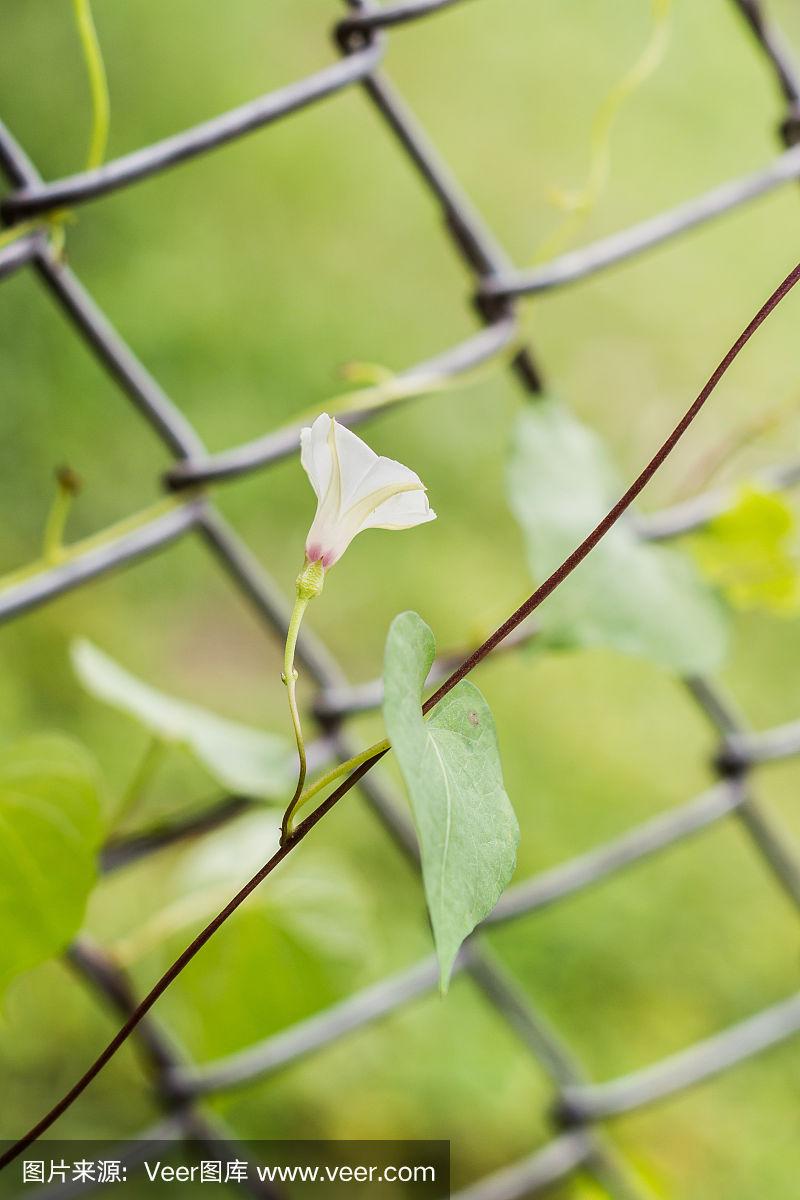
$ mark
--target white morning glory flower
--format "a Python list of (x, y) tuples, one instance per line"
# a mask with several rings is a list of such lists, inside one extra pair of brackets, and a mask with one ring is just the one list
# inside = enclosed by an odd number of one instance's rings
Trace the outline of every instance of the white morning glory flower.
[(306, 541), (307, 563), (320, 563), (323, 569), (332, 566), (342, 555), (356, 534), (367, 528), (404, 529), (433, 520), (436, 515), (430, 508), (423, 483), (411, 469), (393, 460), (377, 455), (356, 435), (324, 412), (308, 427), (301, 430), (301, 461), (317, 496), (317, 510)]

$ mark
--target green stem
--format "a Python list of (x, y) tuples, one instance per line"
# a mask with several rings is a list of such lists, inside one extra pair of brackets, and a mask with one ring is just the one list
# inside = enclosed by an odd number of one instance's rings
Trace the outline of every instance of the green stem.
[[(85, 65), (90, 92), (92, 112), (91, 127), (86, 163), (86, 169), (91, 170), (100, 166), (104, 160), (108, 139), (110, 120), (110, 102), (106, 70), (89, 0), (73, 0), (73, 9)], [(0, 231), (0, 249), (22, 237), (38, 230), (49, 230), (51, 237), (51, 248), (55, 259), (63, 257), (65, 235), (64, 224), (69, 215), (66, 210), (56, 210), (42, 216), (26, 220)]]
[[(85, 554), (117, 539), (149, 523), (172, 509), (184, 506), (192, 501), (193, 496), (184, 494), (180, 497), (176, 496), (168, 496), (113, 525), (62, 549), (58, 561), (60, 565), (80, 558)], [(0, 578), (0, 595), (9, 588), (48, 569), (51, 564), (40, 558)]]
[(291, 836), (293, 815), (298, 805), (305, 781), (307, 768), (306, 755), (301, 723), (296, 697), (296, 684), (298, 675), (294, 667), (294, 659), (297, 640), (301, 623), (310, 598), (298, 594), (288, 627), (284, 659), (283, 681), (286, 685), (289, 707), (299, 758), (299, 773), (295, 792), (283, 816), (281, 831), (281, 845), (285, 844)]
[(0, 249), (42, 226), (42, 219), (30, 219), (0, 231)]
[(535, 262), (547, 261), (564, 250), (577, 235), (594, 210), (606, 189), (610, 174), (612, 133), (620, 112), (628, 101), (658, 69), (669, 47), (672, 0), (651, 0), (652, 26), (650, 35), (644, 48), (636, 61), (606, 95), (595, 114), (592, 123), (588, 173), (583, 184), (577, 191), (569, 192), (562, 189), (551, 189), (551, 198), (565, 215), (553, 231), (538, 248)]
[(45, 524), (42, 549), (42, 561), (50, 567), (60, 561), (61, 557), (64, 552), (63, 539), (67, 518), (71, 507), (72, 495), (69, 491), (59, 486)]
[(62, 258), (65, 239), (64, 222), (72, 217), (71, 213), (67, 210), (56, 210), (43, 216), (23, 221), (0, 231), (0, 249), (29, 234), (38, 231), (49, 233), (51, 254), (57, 259)]
[(337, 779), (344, 775), (348, 775), (364, 762), (376, 755), (384, 752), (390, 748), (390, 741), (385, 738), (347, 760), (330, 769), (307, 787), (297, 799), (294, 811), (297, 811), (316, 795)]
[(108, 138), (110, 105), (107, 78), (101, 50), (90, 6), (89, 0), (73, 0), (75, 18), (87, 72), (92, 104), (92, 123), (86, 169), (93, 169), (101, 165), (104, 158)]
[(167, 748), (167, 743), (156, 734), (149, 741), (143, 755), (138, 764), (129, 783), (124, 792), (116, 816), (118, 820), (128, 817), (145, 793), (163, 759), (164, 754)]
[(66, 524), (74, 498), (79, 494), (81, 487), (81, 479), (68, 467), (62, 467), (56, 473), (57, 489), (45, 525), (42, 547), (42, 561), (49, 566), (58, 563), (64, 554), (64, 535)]
[[(517, 355), (522, 348), (522, 341), (516, 337), (511, 343), (502, 346), (481, 363), (452, 377), (432, 374), (404, 380), (385, 368), (381, 368), (374, 364), (356, 364), (365, 366), (372, 372), (373, 380), (369, 385), (339, 394), (326, 400), (323, 405), (317, 404), (303, 410), (293, 418), (293, 422), (312, 420), (323, 408), (332, 417), (343, 412), (350, 414), (368, 410), (372, 412), (399, 401), (448, 391), (482, 382)], [(365, 371), (363, 378), (369, 377)]]

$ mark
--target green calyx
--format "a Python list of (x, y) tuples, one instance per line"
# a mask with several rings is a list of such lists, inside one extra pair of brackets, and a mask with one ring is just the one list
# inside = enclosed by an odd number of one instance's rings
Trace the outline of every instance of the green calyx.
[(325, 569), (321, 561), (310, 562), (306, 560), (302, 569), (296, 580), (296, 591), (299, 599), (309, 600), (318, 596), (323, 590), (325, 574)]

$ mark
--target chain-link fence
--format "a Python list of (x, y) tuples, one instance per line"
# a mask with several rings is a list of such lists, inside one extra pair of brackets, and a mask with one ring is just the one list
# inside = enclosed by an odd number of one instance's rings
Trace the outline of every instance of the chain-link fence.
[[(457, 377), (508, 347), (513, 371), (529, 394), (539, 391), (539, 375), (531, 350), (518, 346), (517, 303), (522, 297), (571, 284), (719, 216), (800, 175), (800, 75), (778, 30), (769, 22), (758, 0), (732, 0), (787, 103), (780, 132), (786, 147), (766, 169), (722, 185), (688, 203), (530, 270), (518, 271), (507, 259), (380, 68), (389, 32), (467, 0), (404, 0), (378, 8), (368, 0), (351, 0), (351, 12), (333, 31), (342, 57), (336, 64), (175, 136), (69, 178), (46, 184), (10, 132), (0, 125), (0, 160), (12, 189), (1, 206), (7, 225), (42, 218), (127, 187), (353, 86), (361, 86), (441, 209), (446, 235), (474, 277), (480, 332), (399, 377), (402, 383)], [(45, 224), (33, 224), (0, 251), (0, 279), (26, 267), (35, 271), (89, 349), (176, 458), (163, 486), (186, 497), (145, 524), (10, 587), (0, 595), (0, 619), (7, 620), (192, 534), (196, 535), (255, 608), (269, 637), (285, 636), (289, 604), (203, 490), (203, 485), (264, 468), (297, 450), (300, 430), (294, 426), (216, 455), (208, 455), (198, 435), (118, 334), (50, 242)], [(487, 998), (552, 1080), (552, 1140), (525, 1159), (461, 1192), (462, 1200), (505, 1200), (539, 1193), (578, 1170), (588, 1172), (618, 1200), (642, 1197), (642, 1187), (603, 1129), (603, 1120), (668, 1098), (800, 1032), (800, 992), (652, 1066), (599, 1084), (590, 1080), (567, 1046), (485, 949), (479, 929), (465, 945), (455, 965)], [(720, 737), (713, 788), (576, 858), (516, 885), (505, 894), (483, 927), (520, 920), (730, 817), (740, 822), (781, 888), (800, 908), (800, 855), (754, 795), (754, 776), (760, 764), (800, 753), (800, 721), (758, 733), (744, 727), (727, 698), (705, 679), (691, 678), (684, 684)], [(433, 956), (229, 1058), (200, 1065), (180, 1059), (168, 1035), (150, 1013), (134, 1033), (165, 1119), (142, 1137), (171, 1135), (217, 1146), (230, 1135), (198, 1106), (202, 1098), (271, 1075), (436, 988), (438, 969)], [(297, 657), (318, 688), (312, 711), (332, 754), (344, 759), (354, 752), (346, 731), (348, 717), (381, 704), (381, 681), (351, 686), (325, 646), (304, 631)], [(247, 809), (249, 800), (231, 796), (209, 810), (157, 830), (117, 840), (103, 852), (103, 870), (112, 872), (183, 839), (209, 833)], [(120, 1016), (129, 1017), (138, 1003), (125, 973), (100, 947), (81, 937), (68, 951), (70, 966)], [(723, 507), (726, 495), (714, 490), (637, 522), (644, 537), (663, 540), (701, 526)], [(403, 853), (417, 861), (416, 837), (381, 779), (368, 773), (357, 785)], [(800, 466), (781, 466), (763, 476), (768, 487), (786, 487), (800, 479)], [(528, 626), (507, 641), (507, 650), (522, 645), (534, 632)], [(352, 424), (370, 418), (367, 406), (340, 418)], [(443, 658), (434, 668), (433, 678), (442, 678), (452, 661)], [(243, 1185), (258, 1194), (274, 1194), (252, 1181)]]

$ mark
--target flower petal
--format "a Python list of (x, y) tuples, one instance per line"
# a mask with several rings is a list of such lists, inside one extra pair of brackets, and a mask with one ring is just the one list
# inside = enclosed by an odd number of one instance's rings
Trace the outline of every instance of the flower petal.
[(436, 514), (430, 507), (426, 492), (421, 488), (417, 490), (398, 494), (386, 500), (375, 508), (369, 517), (362, 523), (361, 528), (377, 528), (393, 530), (408, 528), (436, 519)]
[(312, 425), (301, 430), (301, 465), (306, 472), (319, 501), (323, 498), (330, 482), (332, 462), (332, 456), (329, 441), (329, 433), (332, 421), (328, 414), (322, 413), (315, 420)]
[[(335, 441), (335, 452), (338, 458), (342, 483), (340, 506), (343, 511), (362, 497), (364, 481), (368, 479), (375, 465), (381, 461), (376, 453), (360, 438), (346, 427), (333, 420), (333, 426)], [(367, 490), (373, 490), (368, 484)]]
[(400, 463), (388, 458), (375, 456), (371, 466), (355, 484), (346, 485), (347, 498), (342, 507), (362, 506), (373, 496), (383, 493), (385, 497), (389, 489), (405, 493), (415, 488), (424, 491), (424, 486), (418, 476), (414, 471)]

